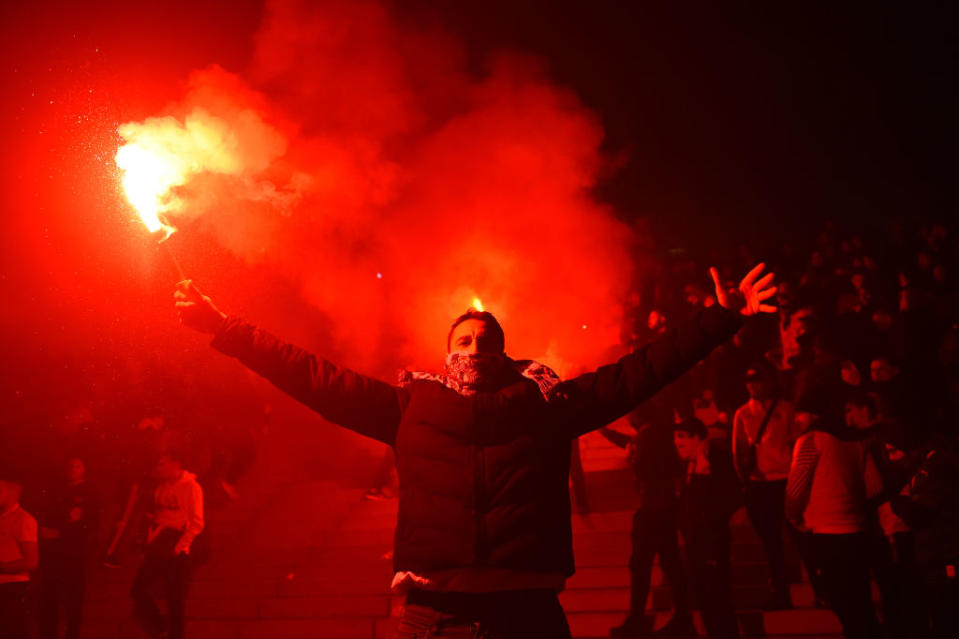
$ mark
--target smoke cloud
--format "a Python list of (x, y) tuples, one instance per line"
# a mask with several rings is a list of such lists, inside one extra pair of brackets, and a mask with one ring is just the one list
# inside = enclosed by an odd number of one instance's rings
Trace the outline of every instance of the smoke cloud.
[(597, 118), (569, 90), (555, 85), (537, 60), (511, 53), (492, 54), (480, 72), (470, 68), (461, 42), (425, 18), (414, 20), (377, 1), (333, 1), (321, 2), (270, 2), (256, 37), (253, 63), (240, 75), (215, 67), (194, 72), (181, 99), (159, 116), (121, 128), (124, 139), (170, 139), (169, 152), (190, 159), (188, 176), (174, 193), (178, 206), (169, 217), (202, 227), (221, 246), (250, 264), (267, 266), (295, 283), (304, 298), (327, 318), (344, 365), (382, 374), (398, 366), (434, 370), (441, 365), (449, 323), (478, 297), (505, 328), (507, 353), (518, 358), (535, 358), (568, 375), (603, 362), (619, 342), (622, 308), (632, 274), (631, 233), (591, 192), (609, 163), (599, 149), (604, 134)]

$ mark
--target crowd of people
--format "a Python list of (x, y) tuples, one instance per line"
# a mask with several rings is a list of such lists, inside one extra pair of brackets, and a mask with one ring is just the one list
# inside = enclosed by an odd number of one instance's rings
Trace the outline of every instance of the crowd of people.
[[(640, 504), (633, 519), (630, 612), (624, 623), (610, 630), (613, 637), (694, 636), (688, 587), (700, 607), (708, 637), (737, 637), (730, 567), (729, 517), (742, 504), (765, 550), (770, 578), (766, 610), (792, 609), (783, 538), (797, 549), (814, 592), (816, 606), (834, 610), (847, 637), (959, 637), (955, 604), (959, 599), (959, 460), (957, 456), (959, 368), (959, 289), (956, 282), (957, 238), (943, 225), (931, 224), (908, 231), (901, 225), (845, 233), (831, 224), (802, 250), (795, 243), (779, 247), (771, 264), (777, 275), (779, 313), (765, 322), (753, 322), (701, 364), (630, 415), (633, 434), (606, 428), (602, 432), (615, 444), (628, 448)], [(637, 346), (669, 330), (670, 318), (716, 302), (709, 292), (686, 280), (700, 268), (683, 254), (661, 263), (635, 297), (629, 337)], [(673, 619), (654, 633), (644, 615), (653, 559), (657, 555), (673, 597)], [(870, 595), (873, 581), (881, 594), (878, 615)], [(684, 540), (686, 565), (680, 560), (677, 534)], [(752, 259), (743, 248), (743, 264)]]
[[(26, 639), (38, 631), (40, 639), (55, 639), (63, 634), (66, 639), (79, 638), (88, 571), (100, 558), (100, 536), (101, 498), (88, 480), (85, 460), (71, 456), (65, 463), (62, 478), (46, 487), (36, 514), (28, 512), (20, 504), (24, 481), (15, 473), (0, 474), (0, 636), (4, 639)], [(194, 474), (183, 469), (183, 455), (172, 447), (155, 455), (156, 465), (142, 505), (147, 508), (142, 521), (130, 526), (130, 512), (120, 518), (104, 564), (116, 567), (116, 540), (125, 537), (135, 538), (144, 555), (130, 589), (136, 619), (150, 636), (183, 638), (185, 593), (194, 562), (202, 554), (204, 521), (203, 492)], [(158, 581), (165, 582), (166, 613), (160, 613), (150, 588)]]
[[(626, 412), (633, 432), (601, 428), (608, 440), (627, 449), (639, 505), (633, 517), (629, 615), (609, 633), (615, 637), (696, 636), (692, 610), (700, 609), (708, 638), (739, 637), (731, 564), (731, 517), (742, 505), (763, 546), (769, 573), (768, 611), (793, 607), (786, 549), (796, 547), (814, 592), (816, 606), (834, 610), (847, 637), (959, 637), (954, 601), (959, 601), (959, 465), (956, 416), (959, 393), (959, 291), (956, 284), (957, 238), (942, 224), (909, 230), (895, 224), (873, 233), (845, 233), (830, 225), (802, 250), (797, 244), (778, 247), (769, 265), (776, 274), (775, 312), (757, 313), (745, 323), (734, 321), (720, 292), (738, 288), (734, 276), (756, 261), (745, 248), (719, 269), (715, 291), (700, 286), (703, 265), (681, 251), (664, 257), (640, 279), (628, 302), (625, 340), (635, 353), (610, 368), (563, 382), (541, 364), (503, 359), (503, 331), (488, 312), (459, 317), (449, 336), (446, 369), (441, 375), (415, 374), (394, 387), (334, 367), (219, 311), (193, 288), (180, 288), (181, 311), (203, 313), (185, 323), (215, 335), (214, 347), (237, 358), (331, 420), (390, 444), (375, 497), (400, 497), (395, 587), (410, 597), (401, 630), (418, 631), (414, 621), (451, 628), (465, 619), (511, 637), (522, 627), (565, 637), (555, 598), (572, 566), (565, 477), (579, 454), (574, 438)], [(203, 556), (203, 491), (160, 416), (140, 418), (120, 458), (117, 526), (99, 536), (102, 498), (87, 479), (87, 458), (74, 455), (63, 464), (62, 479), (43, 488), (27, 512), (19, 503), (24, 478), (5, 470), (0, 480), (0, 637), (25, 637), (35, 626), (43, 638), (78, 637), (90, 562), (116, 566), (136, 543), (143, 554), (131, 588), (134, 613), (150, 636), (184, 636), (183, 604), (191, 569)], [(477, 499), (477, 487), (447, 496), (411, 459), (436, 464), (444, 456), (474, 455), (478, 444), (458, 445), (479, 436), (486, 455), (469, 461), (486, 465), (508, 504), (487, 493), (460, 522), (450, 499)], [(213, 446), (205, 484), (234, 499), (238, 479), (249, 467), (254, 448), (248, 436), (234, 446)], [(656, 556), (672, 595), (673, 616), (655, 631), (645, 613)], [(467, 424), (455, 396), (480, 404), (485, 392), (498, 399), (481, 409), (522, 435), (522, 443), (498, 426), (484, 435)], [(574, 444), (555, 444), (526, 421), (557, 421)], [(167, 614), (162, 614), (149, 593), (157, 580), (166, 581)], [(461, 547), (435, 537), (452, 525), (473, 545)], [(580, 465), (574, 463), (577, 509), (588, 511)], [(523, 509), (554, 522), (547, 536)], [(430, 419), (455, 421), (432, 433)], [(877, 610), (870, 595), (873, 581), (881, 594)], [(411, 410), (422, 433), (410, 436)], [(502, 470), (515, 463), (524, 469), (517, 475)], [(517, 620), (532, 609), (527, 627)]]

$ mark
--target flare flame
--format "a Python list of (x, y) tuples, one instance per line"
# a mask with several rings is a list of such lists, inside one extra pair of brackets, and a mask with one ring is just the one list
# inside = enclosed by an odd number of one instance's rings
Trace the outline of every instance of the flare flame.
[(118, 150), (116, 156), (116, 164), (122, 172), (121, 182), (125, 195), (147, 228), (152, 233), (164, 231), (164, 240), (175, 231), (174, 227), (168, 224), (162, 216), (163, 212), (175, 207), (175, 200), (171, 200), (169, 194), (171, 189), (185, 182), (185, 172), (178, 158), (139, 142), (123, 144)]

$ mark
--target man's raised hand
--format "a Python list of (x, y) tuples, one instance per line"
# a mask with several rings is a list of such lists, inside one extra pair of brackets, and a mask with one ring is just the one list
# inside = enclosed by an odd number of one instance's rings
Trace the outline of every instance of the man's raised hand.
[(202, 294), (194, 285), (191, 280), (183, 280), (176, 285), (176, 290), (174, 294), (175, 306), (182, 324), (201, 332), (215, 334), (222, 327), (227, 315), (218, 310), (209, 297)]
[(714, 282), (717, 301), (725, 308), (739, 311), (744, 316), (750, 316), (762, 313), (776, 313), (778, 308), (764, 302), (775, 295), (777, 287), (771, 286), (774, 276), (771, 272), (760, 278), (759, 277), (765, 268), (765, 263), (760, 263), (747, 274), (735, 289), (726, 289), (721, 280), (717, 268), (710, 267), (710, 274)]

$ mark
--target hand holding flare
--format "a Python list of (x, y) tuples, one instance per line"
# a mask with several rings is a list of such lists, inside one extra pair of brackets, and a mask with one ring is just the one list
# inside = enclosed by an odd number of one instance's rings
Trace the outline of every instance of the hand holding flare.
[(197, 289), (191, 280), (183, 280), (178, 283), (174, 294), (175, 306), (178, 312), (180, 321), (183, 325), (204, 333), (215, 334), (222, 326), (227, 317), (225, 313), (221, 312), (213, 303), (210, 297), (205, 295)]

